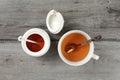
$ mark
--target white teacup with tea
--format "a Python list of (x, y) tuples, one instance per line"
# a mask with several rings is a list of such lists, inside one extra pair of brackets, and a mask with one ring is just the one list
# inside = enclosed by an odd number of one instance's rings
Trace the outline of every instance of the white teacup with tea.
[(77, 44), (79, 44), (80, 43), (88, 40), (88, 42), (91, 38), (88, 34), (83, 31), (79, 30), (72, 30), (70, 31), (69, 31), (62, 36), (59, 41), (58, 46), (58, 52), (61, 59), (66, 63), (72, 66), (80, 66), (86, 63), (92, 58), (96, 60), (100, 59), (99, 58), (99, 56), (95, 54), (94, 53), (94, 45), (93, 41), (84, 45), (80, 46), (78, 46), (75, 50), (70, 53), (66, 52), (66, 50), (65, 50), (67, 45), (72, 43)]

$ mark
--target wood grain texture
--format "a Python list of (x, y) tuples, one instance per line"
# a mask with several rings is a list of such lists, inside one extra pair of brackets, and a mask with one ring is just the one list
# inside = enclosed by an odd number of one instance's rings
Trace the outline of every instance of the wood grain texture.
[[(118, 0), (0, 0), (0, 80), (58, 80), (56, 79), (63, 80), (114, 80), (119, 80), (120, 72), (120, 53), (119, 55), (120, 49), (120, 1)], [(96, 42), (95, 43), (95, 53), (99, 55), (100, 59), (96, 61), (92, 59), (86, 64), (82, 66), (78, 67), (73, 67), (66, 64), (59, 58), (57, 50), (57, 45), (58, 41), (63, 34), (68, 31), (75, 29), (82, 30), (91, 35), (91, 37), (95, 36), (96, 35), (101, 34), (103, 37), (102, 41)], [(48, 32), (51, 38), (52, 44), (50, 49), (47, 53), (47, 54), (39, 58), (34, 58), (29, 56), (22, 50), (20, 42), (17, 41), (17, 37), (24, 34), (27, 30), (33, 28), (41, 28)], [(54, 9), (61, 12), (64, 17), (65, 21), (64, 29), (58, 34), (56, 35), (51, 34), (48, 30), (46, 26), (46, 21), (45, 23), (47, 13), (52, 9)]]

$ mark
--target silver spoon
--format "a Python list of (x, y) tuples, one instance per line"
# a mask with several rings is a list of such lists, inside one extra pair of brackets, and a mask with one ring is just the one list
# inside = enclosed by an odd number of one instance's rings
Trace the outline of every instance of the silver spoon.
[(65, 47), (65, 51), (66, 53), (70, 53), (76, 50), (77, 47), (80, 46), (87, 44), (93, 41), (99, 40), (103, 37), (100, 35), (97, 36), (93, 38), (82, 42), (78, 44), (73, 43), (69, 44)]
[(32, 40), (27, 39), (23, 39), (22, 36), (19, 36), (18, 39), (18, 41), (24, 41), (36, 44), (40, 45), (41, 44), (37, 42)]

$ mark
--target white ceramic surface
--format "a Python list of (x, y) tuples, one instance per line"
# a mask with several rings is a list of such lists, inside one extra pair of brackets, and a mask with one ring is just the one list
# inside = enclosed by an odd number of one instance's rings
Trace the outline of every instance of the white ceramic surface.
[[(50, 45), (50, 38), (46, 31), (42, 30), (43, 29), (34, 28), (29, 30), (22, 36), (20, 36), (19, 35), (18, 40), (22, 42), (21, 43), (23, 49), (27, 54), (31, 56), (38, 57), (44, 55), (46, 52), (47, 54), (48, 49), (49, 51)], [(41, 38), (43, 38), (45, 43), (43, 48), (39, 51), (37, 52), (33, 52), (28, 49), (26, 43), (27, 38), (31, 35), (33, 34), (39, 34), (39, 35), (43, 37)]]
[(78, 33), (84, 35), (87, 39), (91, 39), (91, 37), (86, 33), (80, 30), (73, 30), (69, 31), (63, 35), (59, 41), (58, 46), (58, 52), (61, 59), (66, 63), (72, 66), (78, 66), (82, 65), (86, 63), (92, 58), (96, 60), (100, 59), (99, 58), (99, 56), (95, 54), (94, 53), (94, 44), (92, 41), (90, 44), (90, 49), (88, 55), (82, 60), (77, 62), (73, 62), (65, 58), (62, 53), (61, 48), (62, 42), (65, 37), (73, 33)]
[(51, 10), (48, 14), (46, 20), (47, 27), (50, 32), (54, 34), (58, 34), (62, 29), (64, 24), (64, 20), (62, 14), (61, 13), (54, 10)]

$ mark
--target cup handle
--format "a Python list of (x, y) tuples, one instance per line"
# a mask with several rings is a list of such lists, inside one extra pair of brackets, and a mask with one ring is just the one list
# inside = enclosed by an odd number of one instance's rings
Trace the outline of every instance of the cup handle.
[(19, 36), (18, 39), (18, 41), (22, 41), (22, 36)]
[(92, 58), (96, 60), (100, 59), (99, 58), (99, 56), (95, 54), (93, 54)]

